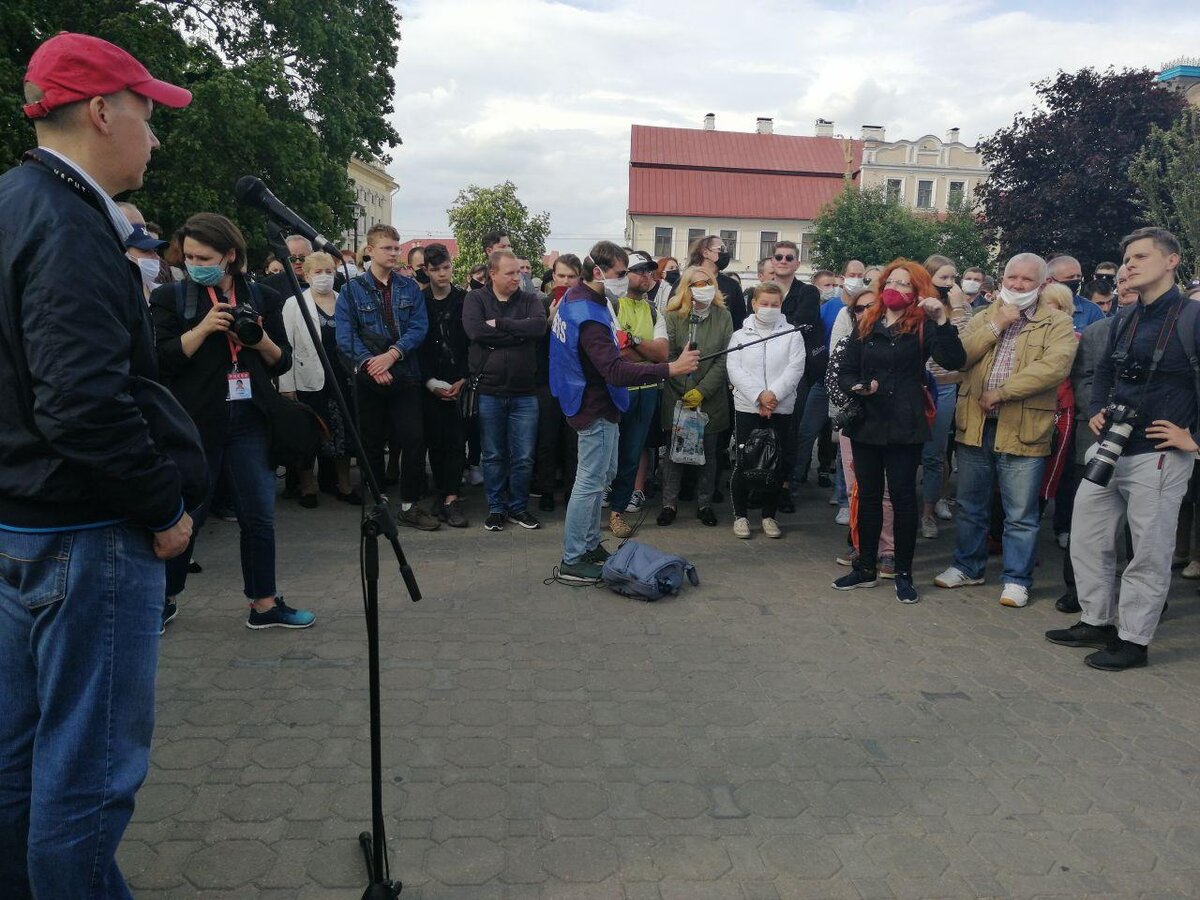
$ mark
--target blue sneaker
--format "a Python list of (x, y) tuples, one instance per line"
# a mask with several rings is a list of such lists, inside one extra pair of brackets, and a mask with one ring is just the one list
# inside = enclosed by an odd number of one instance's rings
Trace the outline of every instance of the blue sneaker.
[(246, 624), (248, 628), (258, 630), (275, 627), (298, 629), (310, 627), (315, 621), (315, 614), (310, 611), (293, 609), (285, 603), (282, 596), (276, 596), (275, 601), (275, 607), (265, 612), (259, 612), (251, 607)]

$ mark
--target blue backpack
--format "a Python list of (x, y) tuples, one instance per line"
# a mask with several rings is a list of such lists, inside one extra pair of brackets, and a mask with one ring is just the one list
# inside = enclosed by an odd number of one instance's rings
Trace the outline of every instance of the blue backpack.
[(695, 587), (700, 583), (696, 567), (680, 556), (667, 554), (641, 543), (630, 540), (624, 543), (606, 561), (602, 568), (602, 579), (605, 585), (621, 595), (649, 601), (654, 601), (668, 595), (678, 595), (685, 578)]

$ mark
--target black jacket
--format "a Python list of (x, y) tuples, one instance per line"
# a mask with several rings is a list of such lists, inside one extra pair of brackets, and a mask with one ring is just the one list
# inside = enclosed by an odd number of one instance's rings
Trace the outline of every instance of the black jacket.
[(895, 333), (880, 318), (865, 339), (860, 338), (856, 327), (846, 342), (839, 378), (840, 387), (848, 393), (853, 386), (877, 380), (880, 386), (875, 394), (860, 398), (865, 413), (846, 429), (848, 436), (858, 442), (876, 445), (920, 444), (930, 440), (930, 429), (925, 415), (926, 379), (926, 362), (930, 356), (947, 371), (957, 371), (965, 365), (966, 357), (956, 326), (948, 321), (939, 326), (928, 320), (923, 322), (923, 338), (915, 332)]
[[(131, 379), (158, 377), (151, 330), (138, 267), (126, 258), (123, 246), (99, 199), (75, 176), (73, 186), (41, 162), (30, 159), (0, 177), (0, 439), (0, 526), (65, 530), (124, 519), (157, 531), (170, 527), (182, 513), (180, 474), (175, 464), (154, 445), (145, 418), (131, 392)], [(71, 170), (47, 156), (47, 163), (71, 177)]]
[(801, 332), (804, 338), (806, 353), (805, 380), (812, 385), (823, 379), (828, 362), (824, 325), (820, 317), (821, 299), (819, 289), (795, 278), (782, 302), (782, 315), (790, 324), (808, 326)]
[(428, 285), (422, 289), (428, 320), (428, 332), (417, 352), (422, 380), (437, 378), (451, 384), (468, 376), (468, 340), (462, 324), (464, 299), (467, 293), (460, 287), (452, 285), (449, 294), (441, 300), (435, 299)]
[[(470, 340), (469, 363), (471, 375), (480, 377), (479, 393), (506, 397), (532, 395), (536, 388), (537, 362), (537, 342), (547, 329), (546, 307), (535, 293), (519, 291), (503, 303), (497, 299), (490, 286), (468, 292), (464, 302), (463, 321), (464, 331)], [(495, 327), (487, 325), (487, 320), (495, 320)]]
[[(181, 315), (178, 300), (180, 289), (187, 290), (187, 281), (178, 284), (161, 286), (151, 293), (150, 306), (162, 379), (191, 416), (207, 447), (223, 442), (228, 421), (228, 375), (233, 365), (228, 339), (222, 332), (209, 335), (190, 359), (183, 352), (180, 336), (199, 323), (213, 306), (206, 289), (199, 288), (195, 315), (187, 319)], [(282, 352), (279, 362), (268, 368), (258, 351), (242, 347), (238, 354), (238, 367), (251, 375), (252, 397), (250, 401), (267, 416), (266, 392), (275, 390), (269, 380), (288, 371), (293, 360), (282, 317), (282, 299), (273, 290), (261, 284), (255, 286), (256, 298), (252, 298), (249, 281), (237, 275), (234, 288), (237, 305), (250, 301), (262, 316), (264, 329)]]

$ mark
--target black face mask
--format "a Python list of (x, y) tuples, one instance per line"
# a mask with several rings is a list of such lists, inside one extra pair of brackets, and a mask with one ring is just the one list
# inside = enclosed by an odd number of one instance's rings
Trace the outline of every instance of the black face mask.
[(724, 271), (730, 263), (731, 259), (729, 252), (726, 250), (722, 250), (719, 254), (716, 264), (718, 271)]
[(1082, 283), (1082, 279), (1071, 279), (1073, 280), (1062, 281), (1058, 283), (1069, 288), (1072, 292), (1072, 294), (1078, 294)]
[(479, 281), (473, 277), (469, 279), (469, 287), (472, 289), (479, 289), (484, 287), (483, 282)]
[(943, 301), (948, 299), (950, 292), (950, 286), (935, 286), (937, 290), (940, 297)]
[(430, 279), (424, 270), (416, 270), (414, 277), (421, 285), (429, 285)]
[(676, 270), (668, 270), (664, 272), (664, 278), (670, 285), (675, 286), (678, 284), (680, 276), (680, 272), (677, 268)]

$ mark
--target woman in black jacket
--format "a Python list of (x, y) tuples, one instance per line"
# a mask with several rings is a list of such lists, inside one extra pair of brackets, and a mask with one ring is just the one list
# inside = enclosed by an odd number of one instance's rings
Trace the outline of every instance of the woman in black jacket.
[[(247, 626), (254, 629), (273, 627), (305, 628), (316, 619), (310, 611), (290, 609), (276, 593), (274, 510), (275, 498), (274, 469), (269, 460), (270, 430), (264, 404), (267, 393), (275, 389), (270, 379), (289, 370), (292, 360), (282, 316), (282, 301), (278, 294), (265, 286), (251, 285), (245, 276), (246, 246), (242, 234), (230, 220), (217, 214), (202, 213), (191, 216), (176, 235), (188, 272), (185, 282), (160, 287), (151, 294), (150, 305), (161, 376), (196, 424), (204, 445), (210, 473), (209, 495), (223, 476), (238, 517), (244, 593), (250, 604)], [(185, 588), (190, 551), (168, 562), (163, 626), (176, 614), (175, 597)], [(195, 517), (197, 534), (207, 512), (207, 502)], [(238, 307), (249, 306), (256, 314), (237, 313)]]
[(857, 396), (862, 411), (845, 429), (852, 445), (859, 492), (859, 559), (851, 572), (832, 583), (837, 590), (849, 590), (877, 585), (876, 559), (881, 528), (885, 474), (895, 520), (896, 596), (903, 603), (915, 603), (919, 599), (911, 574), (918, 522), (916, 480), (924, 443), (931, 437), (926, 408), (931, 399), (925, 382), (926, 362), (930, 356), (946, 370), (958, 370), (965, 364), (965, 352), (955, 326), (950, 323), (924, 266), (902, 258), (891, 263), (879, 277), (879, 302), (863, 314), (846, 343), (839, 379), (842, 389)]

